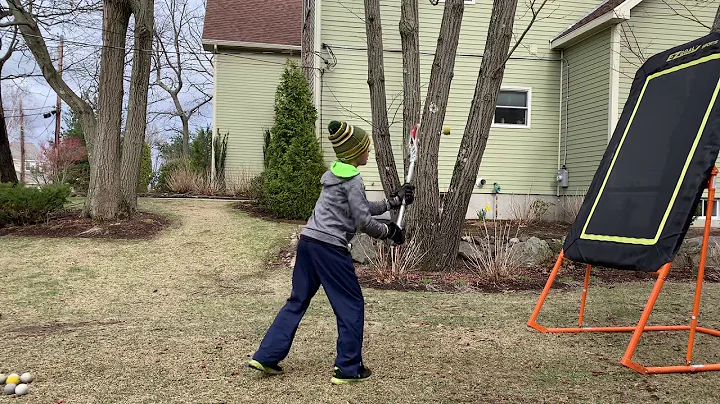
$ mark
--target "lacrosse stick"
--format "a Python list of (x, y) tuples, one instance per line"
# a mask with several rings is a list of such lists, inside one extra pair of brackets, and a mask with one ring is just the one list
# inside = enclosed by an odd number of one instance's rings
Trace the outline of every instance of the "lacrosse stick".
[[(409, 164), (408, 173), (406, 179), (406, 183), (410, 183), (412, 179), (416, 160), (417, 156), (417, 132), (419, 129), (419, 124), (416, 124), (412, 130), (411, 130), (408, 148), (409, 150)], [(404, 199), (403, 199), (397, 219), (396, 223), (399, 228), (403, 229), (403, 219), (406, 208), (406, 204)]]
[[(409, 153), (409, 166), (406, 179), (406, 183), (410, 183), (413, 176), (414, 168), (417, 157), (417, 134), (420, 124), (416, 124), (411, 131), (408, 145)], [(396, 245), (392, 242), (391, 249), (391, 271), (394, 277), (397, 271), (396, 266), (397, 256)], [(406, 204), (404, 198), (395, 224), (401, 229), (403, 228), (403, 219), (406, 208)]]

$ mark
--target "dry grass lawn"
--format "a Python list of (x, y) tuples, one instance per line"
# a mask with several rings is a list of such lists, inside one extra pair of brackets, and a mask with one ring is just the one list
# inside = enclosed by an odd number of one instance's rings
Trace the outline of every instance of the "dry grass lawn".
[[(367, 290), (365, 359), (376, 375), (363, 385), (336, 387), (329, 384), (335, 351), (335, 321), (325, 296), (317, 296), (300, 328), (283, 376), (268, 378), (246, 369), (245, 363), (290, 291), (290, 270), (266, 270), (265, 259), (287, 241), (295, 226), (261, 221), (231, 209), (229, 202), (189, 200), (142, 200), (142, 209), (171, 215), (177, 223), (154, 240), (134, 242), (0, 237), (0, 335), (3, 347), (0, 354), (0, 372), (28, 370), (38, 375), (29, 394), (16, 402), (113, 403), (257, 403), (580, 402), (720, 402), (720, 373), (643, 377), (618, 365), (630, 336), (626, 334), (544, 335), (529, 330), (525, 323), (539, 293), (477, 294), (408, 293)], [(637, 320), (651, 286), (645, 282), (591, 288), (587, 317), (588, 324), (632, 324)], [(645, 335), (635, 359), (647, 364), (682, 364), (687, 340), (684, 333)], [(651, 322), (688, 322), (692, 284), (669, 282), (665, 289)], [(554, 292), (540, 319), (549, 324), (572, 323), (578, 307), (579, 291)], [(705, 290), (702, 317), (705, 325), (720, 328), (720, 285), (710, 283)], [(720, 362), (720, 340), (700, 335), (696, 352), (697, 361)]]

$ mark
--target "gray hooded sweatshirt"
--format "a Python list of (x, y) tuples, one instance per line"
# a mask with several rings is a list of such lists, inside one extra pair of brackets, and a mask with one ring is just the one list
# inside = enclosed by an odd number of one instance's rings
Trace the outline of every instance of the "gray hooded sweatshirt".
[(301, 234), (316, 240), (333, 245), (346, 248), (358, 230), (376, 239), (385, 239), (388, 235), (388, 226), (371, 217), (385, 213), (390, 207), (387, 201), (370, 202), (366, 198), (363, 181), (356, 167), (336, 161), (326, 173), (322, 176), (321, 181), (323, 188), (312, 215)]

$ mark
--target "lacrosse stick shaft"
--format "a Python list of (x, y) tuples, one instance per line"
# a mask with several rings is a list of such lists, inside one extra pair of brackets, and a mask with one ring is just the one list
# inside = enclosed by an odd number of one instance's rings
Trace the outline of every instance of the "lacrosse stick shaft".
[[(404, 200), (403, 199), (399, 212), (396, 224), (398, 225), (398, 227), (402, 228), (402, 223), (404, 215), (406, 208), (406, 204)], [(409, 165), (408, 174), (406, 179), (406, 183), (410, 183), (411, 179), (412, 180), (415, 162), (416, 161), (411, 161)]]

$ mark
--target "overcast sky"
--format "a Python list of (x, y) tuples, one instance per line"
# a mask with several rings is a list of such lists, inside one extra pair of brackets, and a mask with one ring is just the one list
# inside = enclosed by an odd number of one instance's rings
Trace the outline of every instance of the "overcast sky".
[[(72, 25), (56, 27), (44, 35), (53, 61), (57, 58), (60, 34), (65, 38), (64, 51), (64, 66), (69, 69), (65, 74), (65, 79), (72, 88), (79, 92), (92, 84), (88, 78), (98, 71), (101, 49), (101, 13), (74, 20)], [(16, 112), (12, 111), (14, 98), (10, 96), (15, 87), (21, 87), (24, 95), (25, 125), (26, 141), (38, 144), (44, 143), (54, 138), (55, 121), (54, 116), (47, 119), (42, 115), (55, 109), (56, 96), (53, 90), (48, 86), (43, 77), (39, 76), (2, 82), (3, 98), (3, 106), (7, 115), (12, 117)], [(15, 52), (2, 71), (3, 77), (24, 72), (40, 73), (33, 58)], [(172, 134), (172, 130), (180, 127), (180, 122), (178, 118), (170, 119), (155, 119), (148, 126), (157, 130), (167, 138)], [(192, 127), (211, 125), (212, 102), (202, 109), (202, 116), (196, 116), (191, 123)], [(173, 108), (171, 101), (165, 100), (151, 106), (151, 110), (169, 110)], [(11, 125), (10, 141), (17, 141), (19, 137), (19, 130)], [(203, 14), (202, 0), (188, 0), (192, 7), (196, 7)], [(68, 113), (69, 107), (63, 103), (63, 118)], [(132, 31), (129, 31), (129, 39), (128, 46), (132, 46)], [(198, 30), (202, 33), (202, 20), (198, 19)], [(8, 44), (9, 38), (3, 37), (3, 48)], [(158, 97), (162, 93), (158, 92), (154, 98)], [(151, 82), (156, 80), (153, 74)]]

